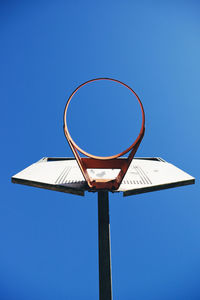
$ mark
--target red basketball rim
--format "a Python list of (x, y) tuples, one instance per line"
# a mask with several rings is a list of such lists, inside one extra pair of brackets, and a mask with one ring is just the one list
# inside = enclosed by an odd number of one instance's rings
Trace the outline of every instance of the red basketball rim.
[[(122, 156), (129, 152), (130, 150), (134, 148), (144, 132), (145, 122), (145, 116), (143, 106), (141, 101), (137, 94), (136, 94), (134, 90), (124, 83), (118, 80), (111, 78), (96, 78), (87, 81), (76, 88), (70, 96), (66, 104), (64, 111), (64, 132), (67, 139), (77, 150), (86, 156), (94, 159), (105, 160), (114, 159)], [(127, 88), (134, 94), (137, 99), (139, 103), (142, 115), (142, 123), (140, 131), (138, 136), (134, 142), (134, 143), (125, 150), (119, 153), (112, 156), (96, 156), (89, 153), (82, 149), (75, 143), (70, 134), (67, 125), (67, 111), (72, 98), (77, 92), (81, 87), (85, 86), (85, 85), (95, 81), (99, 81), (102, 80), (106, 80), (115, 82), (120, 84)]]

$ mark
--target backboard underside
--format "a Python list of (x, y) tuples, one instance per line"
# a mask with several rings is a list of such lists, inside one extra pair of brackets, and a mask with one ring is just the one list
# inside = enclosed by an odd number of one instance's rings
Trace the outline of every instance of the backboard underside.
[[(45, 157), (18, 173), (12, 177), (12, 182), (15, 183), (53, 190), (68, 193), (80, 195), (84, 195), (84, 192), (88, 190), (88, 187), (76, 161), (74, 158), (51, 158)], [(123, 195), (126, 196), (164, 189), (186, 185), (194, 184), (196, 179), (173, 165), (160, 158), (134, 158), (118, 190), (112, 192), (123, 192)], [(89, 175), (95, 179), (112, 178), (116, 177), (119, 171), (118, 169), (88, 169)]]

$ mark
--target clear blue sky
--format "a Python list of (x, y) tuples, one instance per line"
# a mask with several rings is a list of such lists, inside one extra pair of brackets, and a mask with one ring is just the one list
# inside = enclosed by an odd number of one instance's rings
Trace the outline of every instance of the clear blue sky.
[[(115, 300), (195, 300), (200, 299), (200, 233), (199, 162), (200, 66), (200, 1), (40, 1), (0, 1), (0, 27), (1, 45), (0, 49), (1, 143), (0, 253), (0, 299), (5, 300), (90, 300), (98, 299), (97, 197), (87, 192), (85, 198), (44, 190), (11, 184), (11, 176), (44, 156), (72, 156), (64, 137), (62, 119), (63, 111), (67, 98), (78, 84), (95, 77), (112, 77), (125, 82), (136, 91), (142, 100), (146, 115), (146, 133), (137, 156), (159, 156), (176, 165), (197, 178), (196, 185), (124, 198), (120, 195), (110, 195), (113, 295)], [(101, 121), (96, 123), (90, 119), (94, 112), (86, 111), (85, 124), (72, 118), (74, 130), (81, 144), (87, 141), (86, 146), (92, 152), (105, 151), (116, 152), (130, 138), (132, 131), (128, 130), (135, 123), (129, 107), (117, 106), (108, 114), (113, 105), (107, 105), (102, 93), (100, 99), (105, 108)], [(108, 133), (104, 142), (95, 135), (95, 131)], [(122, 123), (119, 127), (118, 116), (121, 109)], [(94, 133), (88, 139), (90, 128)], [(118, 127), (116, 136), (114, 123)], [(114, 143), (108, 144), (112, 137)]]

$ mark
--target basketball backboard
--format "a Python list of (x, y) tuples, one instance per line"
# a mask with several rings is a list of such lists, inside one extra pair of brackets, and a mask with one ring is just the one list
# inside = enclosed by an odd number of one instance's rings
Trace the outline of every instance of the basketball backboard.
[[(48, 189), (72, 194), (83, 195), (85, 191), (91, 191), (88, 186), (82, 174), (75, 158), (63, 158), (45, 157), (26, 168), (12, 177), (12, 182), (15, 183)], [(123, 195), (126, 196), (164, 189), (186, 185), (193, 184), (195, 183), (195, 178), (181, 170), (172, 164), (167, 162), (160, 158), (154, 157), (147, 157), (143, 158), (134, 158), (131, 163), (127, 172), (118, 190), (112, 192), (123, 192)], [(119, 171), (118, 169), (88, 169), (90, 176), (95, 179), (114, 178), (116, 177)]]

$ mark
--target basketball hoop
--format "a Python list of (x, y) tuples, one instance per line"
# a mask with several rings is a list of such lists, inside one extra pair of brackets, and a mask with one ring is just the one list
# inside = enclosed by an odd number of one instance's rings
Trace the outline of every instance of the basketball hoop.
[[(110, 78), (98, 78), (87, 81), (76, 88), (69, 98), (65, 107), (64, 112), (64, 133), (69, 144), (76, 159), (82, 173), (87, 183), (90, 190), (110, 190), (110, 191), (118, 189), (138, 148), (143, 138), (145, 130), (145, 116), (143, 106), (141, 101), (136, 93), (129, 86), (122, 82), (118, 80)], [(139, 103), (142, 115), (142, 123), (140, 131), (136, 139), (128, 148), (121, 152), (112, 156), (99, 156), (93, 155), (80, 148), (74, 141), (71, 136), (68, 129), (67, 124), (67, 111), (72, 98), (77, 92), (80, 88), (92, 82), (103, 80), (112, 81), (118, 83), (129, 89), (136, 98)], [(89, 174), (88, 169), (118, 169), (120, 170), (118, 174), (115, 179), (111, 178), (97, 179), (92, 178)], [(129, 152), (128, 158), (122, 158), (122, 156)], [(80, 157), (79, 152), (85, 155), (87, 157)]]

